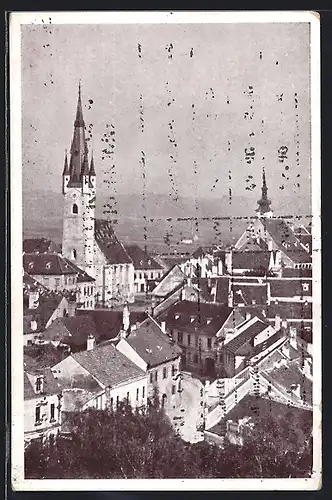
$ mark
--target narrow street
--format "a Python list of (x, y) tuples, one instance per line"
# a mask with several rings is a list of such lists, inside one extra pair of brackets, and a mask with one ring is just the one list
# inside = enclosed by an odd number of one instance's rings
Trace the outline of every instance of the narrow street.
[(200, 390), (205, 387), (199, 380), (184, 374), (182, 381), (182, 390), (179, 396), (180, 401), (176, 408), (167, 408), (166, 412), (170, 419), (175, 429), (185, 441), (192, 442), (197, 442), (203, 440), (202, 433), (197, 430), (197, 428), (200, 424), (201, 421), (200, 416), (202, 412)]

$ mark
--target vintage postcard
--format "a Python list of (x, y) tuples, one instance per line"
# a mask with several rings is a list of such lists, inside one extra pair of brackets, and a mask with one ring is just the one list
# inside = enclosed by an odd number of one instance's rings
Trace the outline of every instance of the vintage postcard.
[(10, 130), (12, 417), (11, 449), (12, 483), (14, 490), (318, 490), (321, 486), (321, 347), (320, 20), (315, 12), (17, 12), (10, 15)]

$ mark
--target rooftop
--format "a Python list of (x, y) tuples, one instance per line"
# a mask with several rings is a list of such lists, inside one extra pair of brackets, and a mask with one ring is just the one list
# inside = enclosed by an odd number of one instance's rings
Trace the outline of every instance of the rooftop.
[(111, 387), (138, 378), (145, 376), (145, 372), (139, 368), (120, 352), (111, 344), (104, 344), (93, 349), (93, 350), (76, 353), (71, 356), (95, 378), (106, 387)]
[(152, 293), (154, 296), (161, 297), (165, 297), (175, 290), (176, 288), (180, 286), (185, 282), (187, 278), (178, 265), (174, 265), (163, 277)]
[(252, 339), (257, 335), (262, 332), (270, 326), (269, 324), (264, 322), (257, 318), (256, 317), (256, 321), (248, 326), (248, 327), (227, 343), (226, 342), (225, 346), (229, 352), (230, 351), (235, 354), (242, 346)]
[(147, 364), (150, 367), (175, 359), (181, 354), (181, 349), (164, 333), (161, 330), (154, 320), (147, 318), (140, 326), (137, 330), (132, 331), (126, 339), (127, 343), (132, 347)]
[(95, 219), (95, 239), (100, 249), (104, 255), (107, 260), (109, 264), (131, 264), (132, 261), (124, 247), (122, 243), (118, 239), (113, 229), (111, 222), (107, 220)]
[(58, 318), (52, 322), (43, 334), (43, 339), (51, 341), (60, 341), (73, 347), (78, 346), (86, 345), (87, 340), (89, 335), (93, 335), (94, 337), (98, 337), (94, 321), (88, 314), (72, 317)]
[(24, 373), (24, 399), (26, 400), (38, 398), (42, 395), (44, 396), (56, 394), (61, 392), (61, 388), (58, 384), (53, 375), (50, 368), (46, 368), (38, 373), (43, 376), (43, 393), (36, 393), (33, 385), (30, 381), (26, 371)]
[(304, 281), (306, 280), (288, 279), (270, 279), (269, 281), (270, 285), (271, 297), (310, 297), (312, 294), (312, 280)]
[(23, 244), (23, 252), (29, 254), (34, 253), (38, 254), (47, 253), (60, 253), (60, 247), (52, 241), (48, 239), (42, 238), (30, 238), (28, 239), (24, 239)]
[(200, 332), (198, 333), (214, 336), (222, 327), (231, 314), (233, 309), (225, 305), (200, 302), (201, 303), (183, 300), (185, 301), (178, 301), (158, 316), (158, 321), (165, 321), (168, 328), (175, 328), (189, 333), (192, 332)]
[(148, 253), (143, 250), (136, 244), (129, 245), (125, 245), (124, 247), (127, 253), (133, 262), (135, 270), (162, 270), (162, 266), (153, 259)]
[(45, 253), (41, 254), (31, 253), (25, 253), (23, 256), (23, 263), (24, 271), (29, 274), (34, 275), (74, 275), (77, 273), (72, 266), (70, 262), (63, 258), (61, 255), (53, 253)]
[[(123, 326), (123, 311), (101, 310), (97, 309), (95, 310), (86, 311), (84, 310), (77, 310), (77, 317), (83, 316), (84, 317), (89, 316), (93, 320), (95, 327), (97, 337), (101, 340), (113, 339), (118, 335)], [(130, 311), (130, 315), (129, 317), (130, 325), (136, 325), (136, 323), (140, 323), (146, 319), (147, 315), (145, 312)]]
[(248, 270), (259, 269), (264, 269), (268, 271), (271, 254), (271, 252), (267, 251), (258, 250), (256, 251), (233, 251), (232, 256), (232, 269), (244, 269)]

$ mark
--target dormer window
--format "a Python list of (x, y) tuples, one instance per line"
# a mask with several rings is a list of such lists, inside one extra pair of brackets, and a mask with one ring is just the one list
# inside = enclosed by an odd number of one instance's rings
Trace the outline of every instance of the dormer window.
[(195, 320), (195, 316), (191, 316), (190, 318), (190, 322), (193, 323)]
[(43, 391), (43, 376), (36, 376), (35, 387), (35, 392), (38, 393), (42, 393)]
[(47, 262), (46, 265), (46, 269), (50, 269), (51, 267), (51, 262)]
[(207, 318), (207, 325), (211, 323), (212, 319), (213, 318)]
[(75, 202), (72, 207), (72, 213), (74, 214), (78, 214), (78, 206)]
[(28, 267), (30, 270), (33, 269), (34, 265), (33, 261), (32, 263), (31, 261), (28, 265)]
[(302, 288), (303, 286), (303, 291), (309, 291), (309, 284), (307, 283), (303, 283)]
[(175, 320), (179, 319), (180, 318), (180, 314), (176, 313), (178, 314), (175, 314)]

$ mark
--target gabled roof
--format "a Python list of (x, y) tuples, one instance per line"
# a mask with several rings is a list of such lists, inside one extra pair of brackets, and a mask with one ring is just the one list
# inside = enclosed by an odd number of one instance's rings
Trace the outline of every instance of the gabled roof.
[(233, 269), (249, 269), (249, 270), (262, 268), (267, 270), (269, 267), (271, 253), (268, 251), (257, 250), (259, 251), (233, 251), (232, 256), (232, 265)]
[(93, 335), (94, 337), (98, 337), (94, 322), (89, 315), (79, 315), (81, 316), (58, 318), (54, 321), (51, 324), (43, 334), (43, 338), (46, 340), (60, 341), (73, 346), (81, 346), (86, 344), (89, 335)]
[(25, 253), (23, 256), (23, 261), (24, 271), (29, 274), (34, 275), (75, 275), (76, 273), (70, 262), (65, 259), (59, 254), (46, 253), (42, 254), (29, 254)]
[(270, 287), (271, 297), (307, 297), (312, 296), (312, 280), (308, 279), (309, 280), (285, 279), (277, 279), (269, 279)]
[(24, 399), (26, 400), (38, 398), (42, 396), (46, 396), (56, 394), (61, 392), (61, 388), (55, 379), (50, 368), (45, 369), (40, 371), (39, 375), (43, 375), (43, 393), (36, 393), (33, 386), (30, 381), (26, 372), (24, 372)]
[(65, 262), (70, 266), (77, 275), (77, 283), (92, 282), (96, 281), (95, 280), (95, 279), (86, 273), (86, 271), (85, 271), (80, 268), (74, 263), (68, 259), (64, 258)]
[(46, 291), (46, 287), (36, 280), (31, 276), (25, 272), (24, 271), (23, 280), (23, 292), (25, 293), (38, 291), (41, 292)]
[(109, 264), (131, 264), (132, 261), (124, 247), (122, 243), (118, 239), (114, 231), (110, 221), (106, 220), (96, 219), (95, 222), (95, 239), (97, 244), (107, 260)]
[(174, 265), (163, 277), (159, 283), (155, 288), (152, 293), (154, 296), (161, 297), (166, 297), (178, 287), (180, 287), (186, 281), (187, 277), (183, 272), (178, 265)]
[(201, 303), (183, 300), (185, 301), (178, 301), (158, 316), (158, 322), (165, 321), (168, 328), (172, 328), (189, 333), (198, 333), (206, 335), (214, 336), (222, 327), (231, 314), (233, 309), (225, 305), (200, 302)]
[(161, 270), (162, 266), (158, 263), (149, 255), (136, 244), (132, 244), (130, 245), (124, 245), (125, 250), (131, 259), (134, 265), (135, 270)]
[(24, 239), (23, 244), (23, 252), (28, 254), (33, 253), (59, 253), (60, 249), (59, 245), (56, 244), (52, 241), (48, 239), (42, 238), (30, 238), (28, 239)]
[[(77, 317), (81, 316), (85, 317), (89, 316), (94, 323), (97, 337), (101, 340), (113, 339), (118, 335), (123, 326), (123, 315), (122, 311), (104, 310), (96, 309), (88, 311), (81, 310), (77, 310)], [(140, 323), (146, 319), (148, 315), (144, 312), (136, 311), (130, 311), (129, 322), (130, 320), (130, 325), (136, 325), (136, 323)]]
[(37, 331), (44, 329), (48, 321), (51, 317), (54, 312), (59, 306), (61, 302), (65, 297), (61, 294), (54, 292), (49, 292), (47, 293), (40, 293), (38, 301), (38, 307), (34, 309), (27, 309), (24, 311), (24, 315), (29, 321), (33, 320), (37, 321)]
[(257, 318), (255, 322), (250, 324), (250, 325), (235, 337), (225, 344), (225, 348), (229, 351), (235, 354), (242, 346), (252, 339), (257, 335), (262, 332), (270, 326), (268, 323), (262, 321)]
[[(307, 258), (311, 256), (306, 253), (302, 246), (298, 237), (294, 233), (294, 232), (287, 222), (283, 219), (272, 219), (265, 218), (267, 219), (261, 219), (264, 228), (270, 235), (275, 243), (283, 253), (287, 255), (293, 262), (298, 262), (305, 263), (309, 260), (302, 260)], [(306, 258), (305, 253), (307, 256)]]
[(164, 334), (154, 320), (148, 318), (140, 325), (138, 329), (131, 332), (125, 340), (138, 354), (143, 360), (147, 363), (148, 367), (156, 366), (179, 357), (182, 351), (166, 334)]
[(73, 354), (72, 357), (95, 378), (106, 387), (112, 387), (129, 381), (138, 378), (145, 376), (145, 372), (139, 368), (125, 356), (121, 353), (111, 344), (105, 344), (88, 351), (86, 351)]

